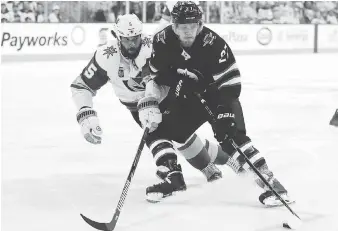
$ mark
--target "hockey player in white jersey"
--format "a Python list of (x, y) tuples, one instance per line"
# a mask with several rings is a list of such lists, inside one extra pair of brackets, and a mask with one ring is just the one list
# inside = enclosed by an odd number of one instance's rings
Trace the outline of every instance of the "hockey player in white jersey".
[[(149, 115), (142, 116), (143, 107), (140, 101), (144, 96), (145, 88), (150, 73), (148, 63), (152, 50), (152, 39), (142, 34), (142, 22), (134, 15), (127, 14), (119, 17), (112, 33), (116, 35), (117, 39), (112, 40), (101, 46), (97, 49), (93, 57), (79, 76), (71, 83), (72, 97), (78, 110), (76, 117), (81, 129), (82, 134), (87, 141), (94, 144), (100, 144), (102, 139), (102, 130), (99, 124), (99, 120), (93, 104), (93, 98), (98, 90), (109, 81), (112, 85), (115, 93), (121, 103), (125, 105), (130, 111), (135, 121), (140, 125), (148, 123), (143, 119), (149, 117)], [(177, 149), (186, 159), (192, 166), (200, 170), (206, 177), (208, 181), (212, 181), (221, 177), (221, 173), (214, 163), (234, 166), (231, 158), (226, 155), (219, 146), (208, 141), (204, 144), (195, 133), (184, 143), (174, 147), (173, 143), (169, 140), (152, 137), (153, 140), (148, 140), (147, 145), (151, 151), (158, 167), (157, 175), (162, 179), (166, 179), (168, 174), (177, 171), (181, 172), (181, 167), (176, 162), (176, 157)], [(171, 195), (173, 191), (185, 190), (185, 184), (183, 180), (183, 184), (179, 187), (170, 186), (160, 190), (157, 194), (158, 201), (163, 197)], [(162, 114), (158, 111), (153, 111), (151, 115), (153, 121), (160, 122)], [(167, 92), (163, 89), (163, 99)], [(140, 113), (139, 117), (138, 109)]]

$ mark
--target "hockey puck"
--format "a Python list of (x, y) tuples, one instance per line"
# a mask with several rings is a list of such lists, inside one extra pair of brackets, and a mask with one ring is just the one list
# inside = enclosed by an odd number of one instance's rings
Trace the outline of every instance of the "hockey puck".
[(289, 229), (296, 230), (301, 226), (302, 222), (298, 217), (294, 216), (293, 217), (290, 213), (288, 218), (284, 220), (283, 225), (284, 228)]
[(287, 223), (283, 223), (283, 227), (288, 229), (292, 229), (291, 228)]

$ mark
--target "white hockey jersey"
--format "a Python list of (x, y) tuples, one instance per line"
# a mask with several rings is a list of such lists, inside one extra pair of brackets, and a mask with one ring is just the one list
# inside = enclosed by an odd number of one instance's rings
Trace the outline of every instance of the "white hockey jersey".
[(98, 90), (110, 80), (116, 95), (127, 108), (133, 111), (136, 110), (137, 103), (145, 94), (145, 90), (146, 84), (150, 77), (149, 65), (148, 65), (152, 50), (152, 39), (150, 36), (142, 35), (142, 44), (138, 57), (132, 60), (126, 58), (121, 54), (118, 41), (114, 39), (104, 45), (99, 47), (87, 66), (83, 69), (82, 73), (75, 79), (71, 85), (73, 98), (78, 109), (86, 106), (89, 107), (93, 107), (92, 97), (95, 96), (97, 90)]

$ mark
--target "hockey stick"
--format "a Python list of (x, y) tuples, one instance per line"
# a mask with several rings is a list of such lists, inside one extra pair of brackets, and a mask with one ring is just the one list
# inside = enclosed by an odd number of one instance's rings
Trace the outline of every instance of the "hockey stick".
[[(273, 188), (268, 182), (257, 169), (251, 162), (246, 155), (245, 155), (234, 141), (233, 139), (229, 139), (229, 140), (231, 144), (241, 156), (243, 156), (246, 162), (254, 171), (257, 175), (264, 183), (275, 195), (291, 213), (295, 216), (300, 220), (301, 220), (299, 216), (293, 211), (285, 201)], [(216, 122), (215, 116), (209, 107), (206, 101), (202, 98), (200, 94), (197, 93), (195, 94), (200, 101), (201, 103), (204, 107), (206, 111), (207, 111), (211, 121), (211, 123), (215, 124)]]
[(147, 126), (144, 130), (143, 135), (141, 140), (131, 168), (128, 176), (123, 189), (119, 200), (113, 217), (111, 221), (108, 223), (100, 223), (92, 220), (88, 218), (82, 214), (80, 214), (84, 221), (94, 228), (99, 230), (108, 231), (113, 231), (117, 223), (120, 213), (125, 201), (131, 181), (133, 177), (140, 158), (143, 149), (146, 141), (145, 140), (147, 136), (149, 131), (149, 129)]

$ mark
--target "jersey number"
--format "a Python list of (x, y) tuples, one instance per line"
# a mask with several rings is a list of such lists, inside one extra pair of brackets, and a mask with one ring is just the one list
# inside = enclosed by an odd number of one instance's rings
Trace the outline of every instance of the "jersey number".
[(84, 72), (84, 75), (89, 79), (91, 79), (97, 70), (97, 67), (93, 64), (95, 63), (91, 63)]
[(219, 59), (219, 63), (223, 63), (223, 62), (227, 61), (228, 56), (227, 47), (226, 45), (225, 48), (222, 50), (221, 54), (221, 58)]

